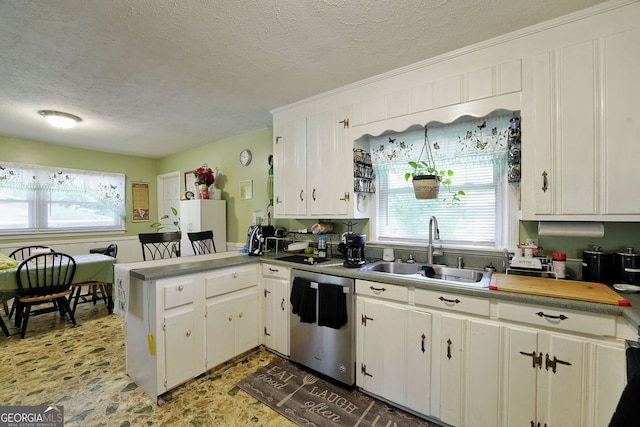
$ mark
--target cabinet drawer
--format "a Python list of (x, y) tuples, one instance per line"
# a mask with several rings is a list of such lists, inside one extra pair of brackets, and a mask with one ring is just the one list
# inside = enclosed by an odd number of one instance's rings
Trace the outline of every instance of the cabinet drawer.
[(392, 300), (404, 302), (408, 302), (408, 288), (403, 286), (389, 284), (362, 280), (356, 280), (356, 293), (359, 295), (377, 297), (383, 298), (388, 300)]
[(422, 305), (441, 309), (445, 309), (449, 311), (479, 315), (485, 316), (489, 316), (490, 312), (490, 302), (489, 298), (481, 298), (465, 295), (422, 289), (415, 289), (415, 301), (416, 305)]
[(270, 264), (262, 264), (262, 277), (271, 277), (284, 279), (288, 280), (290, 276), (290, 269), (282, 266)]
[(616, 316), (599, 313), (585, 312), (542, 306), (513, 303), (498, 302), (497, 307), (497, 314), (499, 319), (520, 322), (541, 327), (551, 328), (571, 332), (575, 332), (603, 336), (615, 336), (616, 332)]
[(185, 280), (164, 286), (164, 309), (169, 309), (180, 306), (193, 303), (194, 299), (194, 289), (195, 285), (193, 281), (189, 280)]
[(228, 268), (213, 271), (205, 276), (206, 296), (207, 298), (235, 291), (257, 285), (258, 280), (257, 265), (251, 265), (251, 266)]

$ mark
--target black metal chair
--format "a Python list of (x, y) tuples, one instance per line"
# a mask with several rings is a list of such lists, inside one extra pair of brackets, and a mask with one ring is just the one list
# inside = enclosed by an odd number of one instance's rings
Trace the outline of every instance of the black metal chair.
[[(76, 263), (72, 256), (61, 253), (53, 252), (48, 254), (37, 254), (27, 258), (20, 263), (17, 269), (18, 290), (16, 294), (17, 303), (16, 318), (16, 326), (21, 326), (21, 340), (25, 335), (29, 318), (33, 314), (59, 311), (62, 319), (67, 312), (73, 325), (78, 326), (66, 298), (71, 294), (71, 285), (76, 269)], [(55, 307), (48, 307), (31, 312), (32, 306), (55, 301)]]
[[(19, 248), (10, 253), (8, 256), (18, 261), (22, 261), (27, 258), (33, 255), (35, 251), (49, 250), (53, 253), (55, 251), (51, 248), (46, 246), (38, 245), (32, 245)], [(17, 305), (17, 301), (18, 300), (14, 299), (11, 310), (8, 315), (9, 319), (11, 319), (15, 312)], [(7, 308), (5, 301), (5, 312)]]
[(187, 233), (189, 239), (195, 255), (208, 254), (217, 252), (215, 247), (215, 243), (213, 239), (213, 230), (199, 232)]
[[(107, 286), (112, 286), (111, 283), (94, 281), (90, 282), (78, 283), (72, 285), (72, 291), (69, 296), (68, 301), (74, 315), (75, 315), (78, 304), (90, 303), (97, 304), (98, 300), (103, 300), (109, 314), (112, 314), (113, 310), (113, 299), (111, 294), (107, 290)], [(117, 245), (112, 242), (105, 250), (102, 254), (116, 258), (117, 254)], [(87, 289), (86, 293), (82, 293), (82, 289)]]
[(143, 233), (139, 234), (139, 239), (141, 244), (143, 256), (143, 260), (150, 260), (170, 258), (180, 256), (180, 248), (181, 234), (180, 230), (175, 232), (153, 233)]

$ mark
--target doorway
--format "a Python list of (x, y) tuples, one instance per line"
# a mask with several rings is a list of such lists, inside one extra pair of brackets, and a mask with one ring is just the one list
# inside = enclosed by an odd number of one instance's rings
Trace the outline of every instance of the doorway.
[[(175, 219), (172, 214), (171, 208), (175, 208), (178, 212), (178, 219), (180, 216), (180, 203), (181, 195), (180, 172), (176, 171), (160, 175), (157, 178), (157, 184), (158, 192), (157, 196), (158, 204), (158, 221), (162, 223), (164, 228), (167, 231), (174, 231), (178, 229), (172, 224)], [(160, 218), (165, 215), (169, 215), (169, 218), (161, 219)]]

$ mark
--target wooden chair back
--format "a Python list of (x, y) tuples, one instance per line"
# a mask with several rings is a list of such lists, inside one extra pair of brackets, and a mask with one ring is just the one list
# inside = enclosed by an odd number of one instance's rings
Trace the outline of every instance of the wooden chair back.
[(22, 297), (30, 296), (34, 297), (52, 295), (64, 292), (70, 289), (76, 269), (76, 261), (69, 255), (57, 252), (53, 252), (48, 254), (37, 254), (27, 258), (20, 263), (17, 269), (18, 295)]
[(53, 249), (46, 246), (38, 245), (33, 245), (29, 246), (25, 246), (17, 249), (10, 253), (8, 256), (18, 261), (22, 261), (28, 257), (32, 256), (32, 252), (37, 251), (35, 250), (50, 249), (54, 253)]

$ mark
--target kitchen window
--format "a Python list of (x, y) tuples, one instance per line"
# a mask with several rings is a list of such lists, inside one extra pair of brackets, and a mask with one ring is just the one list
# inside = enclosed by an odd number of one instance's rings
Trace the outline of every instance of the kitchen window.
[(55, 168), (43, 166), (12, 163), (2, 163), (0, 170), (0, 233), (4, 235), (85, 232), (110, 232), (124, 230), (124, 192), (125, 178), (123, 174), (119, 174), (91, 171)]
[(380, 242), (406, 244), (424, 244), (428, 240), (430, 216), (436, 216), (439, 226), (441, 244), (490, 248), (500, 248), (506, 246), (509, 188), (507, 173), (508, 132), (511, 119), (518, 114), (511, 111), (499, 110), (483, 118), (463, 117), (449, 124), (428, 123), (428, 140), (435, 158), (437, 169), (454, 169), (450, 191), (463, 190), (466, 194), (453, 206), (442, 201), (449, 189), (441, 184), (439, 199), (428, 200), (415, 198), (410, 177), (407, 182), (403, 175), (411, 170), (408, 161), (416, 161), (424, 144), (424, 127), (418, 127), (399, 133), (389, 133), (368, 140), (376, 177), (377, 195), (377, 215), (372, 221), (373, 239)]

